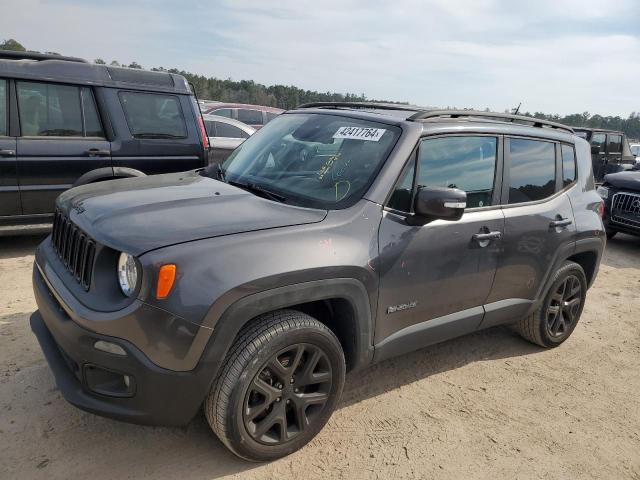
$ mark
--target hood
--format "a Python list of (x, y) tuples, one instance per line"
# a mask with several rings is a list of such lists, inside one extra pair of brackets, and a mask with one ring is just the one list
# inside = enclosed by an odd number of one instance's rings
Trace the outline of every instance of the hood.
[(223, 182), (202, 176), (196, 171), (109, 181), (86, 185), (69, 190), (60, 196), (57, 203), (58, 208), (69, 216), (73, 222), (98, 242), (120, 251), (136, 255), (158, 248), (179, 243), (231, 234), (320, 222), (325, 218), (327, 211), (292, 206), (268, 200)]
[(617, 173), (609, 174), (604, 177), (604, 183), (612, 186), (618, 188), (636, 191), (640, 191), (640, 171), (626, 171)]

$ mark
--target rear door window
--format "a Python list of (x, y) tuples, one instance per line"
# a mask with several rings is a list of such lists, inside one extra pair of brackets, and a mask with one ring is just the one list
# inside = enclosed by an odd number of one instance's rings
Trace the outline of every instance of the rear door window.
[(483, 207), (492, 205), (497, 153), (497, 137), (461, 137), (453, 136), (422, 140), (419, 149), (419, 173), (417, 181), (417, 186), (456, 188), (463, 190), (467, 193), (467, 208)]
[(594, 134), (591, 141), (591, 145), (594, 146), (598, 146), (599, 152), (600, 153), (604, 153), (605, 151), (606, 134)]
[(121, 91), (119, 94), (129, 129), (134, 138), (160, 139), (165, 138), (186, 138), (186, 125), (178, 96), (169, 95)]
[(278, 114), (271, 112), (266, 112), (266, 121), (268, 122), (272, 120), (278, 116)]
[(7, 136), (7, 114), (8, 110), (7, 105), (7, 84), (6, 80), (0, 79), (0, 136)]
[(233, 138), (247, 138), (250, 136), (238, 127), (221, 122), (214, 122), (215, 126), (216, 137)]
[(622, 139), (621, 135), (615, 135), (609, 134), (608, 137), (608, 153), (613, 153), (614, 154), (621, 153), (622, 151)]
[(82, 102), (84, 117), (84, 128), (86, 137), (98, 137), (103, 138), (105, 137), (101, 122), (98, 113), (95, 101), (91, 89), (87, 87), (83, 87), (81, 91), (82, 97)]
[(510, 155), (509, 178), (509, 204), (540, 200), (555, 194), (556, 175), (555, 144), (543, 141), (511, 138), (509, 151)]
[(244, 123), (252, 125), (259, 125), (263, 124), (262, 111), (257, 110), (245, 109), (238, 109), (237, 114), (238, 116), (238, 120)]
[(79, 137), (83, 136), (83, 128), (80, 89), (74, 86), (33, 82), (17, 81), (17, 88), (20, 123), (23, 136), (48, 136)]

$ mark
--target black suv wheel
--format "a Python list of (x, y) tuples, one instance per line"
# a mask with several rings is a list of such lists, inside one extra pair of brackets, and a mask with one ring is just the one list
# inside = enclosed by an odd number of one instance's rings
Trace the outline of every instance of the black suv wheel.
[(581, 266), (573, 262), (565, 262), (557, 272), (540, 308), (530, 315), (522, 319), (516, 326), (519, 333), (526, 339), (543, 347), (555, 347), (565, 341), (571, 334), (577, 325), (583, 309), (587, 290), (587, 283), (585, 273)]
[(343, 388), (345, 373), (345, 361), (340, 342), (327, 327), (312, 317), (294, 310), (283, 310), (263, 315), (242, 332), (232, 347), (219, 376), (205, 401), (205, 414), (210, 425), (223, 443), (239, 456), (249, 460), (266, 461), (288, 455), (306, 444), (318, 433), (328, 420), (336, 406)]

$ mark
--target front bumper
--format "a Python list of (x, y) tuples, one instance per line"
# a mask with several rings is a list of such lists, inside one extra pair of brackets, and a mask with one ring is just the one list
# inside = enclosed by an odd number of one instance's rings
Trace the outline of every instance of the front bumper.
[[(31, 317), (31, 327), (54, 374), (58, 387), (67, 401), (81, 409), (107, 417), (139, 424), (173, 426), (186, 425), (197, 412), (209, 388), (214, 373), (202, 365), (191, 371), (181, 372), (164, 369), (151, 362), (145, 354), (131, 343), (120, 338), (98, 334), (84, 328), (71, 319), (49, 288), (38, 268), (34, 265), (33, 282), (38, 310)], [(88, 378), (88, 370), (95, 367), (124, 376), (128, 376), (130, 380), (130, 391), (113, 395), (98, 393)], [(99, 340), (115, 343), (126, 352), (126, 356), (117, 355), (96, 349), (93, 344)]]

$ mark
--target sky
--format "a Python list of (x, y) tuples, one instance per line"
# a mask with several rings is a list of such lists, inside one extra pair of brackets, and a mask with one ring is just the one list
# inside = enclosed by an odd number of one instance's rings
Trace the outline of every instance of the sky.
[(3, 13), (0, 17), (0, 40), (14, 38), (30, 49), (123, 63), (137, 62), (144, 67), (174, 67), (202, 75), (254, 81), (268, 85), (285, 84), (311, 90), (364, 94), (367, 98), (409, 102), (423, 106), (488, 108), (501, 112), (522, 102), (521, 111), (567, 114), (585, 112), (625, 116), (640, 109), (640, 0), (365, 0), (288, 0), (276, 1), (254, 0), (172, 0), (0, 0)]

